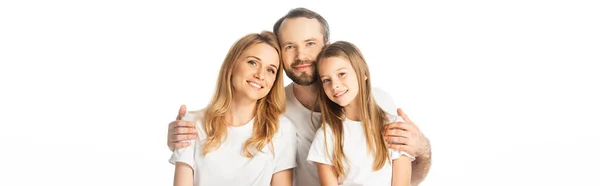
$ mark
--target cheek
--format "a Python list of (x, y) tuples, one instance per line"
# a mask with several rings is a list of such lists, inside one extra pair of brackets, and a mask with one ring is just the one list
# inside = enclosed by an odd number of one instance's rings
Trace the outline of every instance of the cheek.
[(283, 52), (282, 55), (283, 62), (285, 66), (290, 66), (293, 61), (294, 56), (292, 52)]
[(321, 51), (322, 46), (316, 46), (311, 48), (311, 53), (310, 51), (312, 59), (316, 59)]
[(265, 80), (268, 85), (268, 87), (272, 87), (274, 84), (276, 77), (275, 75), (270, 75), (266, 78), (265, 79)]

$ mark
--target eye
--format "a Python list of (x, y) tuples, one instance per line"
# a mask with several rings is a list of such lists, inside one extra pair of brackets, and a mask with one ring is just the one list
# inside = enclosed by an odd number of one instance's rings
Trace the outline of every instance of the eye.
[(322, 79), (322, 83), (326, 83), (330, 82), (330, 79)]
[(287, 45), (287, 47), (286, 45), (284, 49), (286, 50), (294, 48), (292, 45)]
[(315, 42), (309, 42), (305, 45), (310, 46), (312, 46), (316, 44)]
[(276, 73), (276, 69), (270, 68), (266, 70), (269, 71), (267, 72), (274, 74)]
[(340, 72), (342, 73), (338, 73), (339, 78), (340, 77), (342, 77), (347, 74), (344, 72)]
[(253, 60), (249, 60), (251, 61), (248, 61), (248, 65), (249, 64), (252, 66), (256, 66), (257, 64), (257, 62)]

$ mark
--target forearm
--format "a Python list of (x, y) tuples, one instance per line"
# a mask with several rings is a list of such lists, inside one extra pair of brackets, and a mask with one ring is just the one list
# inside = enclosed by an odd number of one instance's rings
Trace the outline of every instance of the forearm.
[(424, 154), (416, 158), (412, 163), (411, 186), (418, 186), (426, 177), (430, 169), (431, 163), (431, 148), (428, 141), (427, 149), (426, 149)]

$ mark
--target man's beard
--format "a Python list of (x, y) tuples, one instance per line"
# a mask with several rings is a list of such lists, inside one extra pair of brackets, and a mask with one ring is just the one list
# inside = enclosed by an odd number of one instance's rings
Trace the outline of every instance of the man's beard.
[[(316, 67), (316, 63), (313, 61), (304, 61), (296, 60), (290, 67), (290, 69), (285, 69), (286, 74), (293, 82), (302, 86), (306, 86), (311, 85), (317, 80)], [(307, 71), (301, 72), (300, 74), (296, 74), (292, 71), (295, 66), (302, 65), (306, 64), (311, 64), (310, 69)]]

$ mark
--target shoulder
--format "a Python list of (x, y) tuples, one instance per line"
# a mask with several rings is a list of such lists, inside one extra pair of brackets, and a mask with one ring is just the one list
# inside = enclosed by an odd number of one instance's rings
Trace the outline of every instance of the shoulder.
[(378, 106), (385, 112), (389, 114), (395, 114), (398, 107), (397, 107), (393, 98), (390, 94), (381, 88), (379, 87), (373, 87), (372, 90), (372, 94)]
[(203, 129), (204, 116), (205, 110), (198, 110), (196, 111), (189, 111), (183, 116), (181, 120), (187, 121), (191, 121), (195, 123), (196, 127), (202, 135), (206, 133), (202, 130), (200, 129)]
[(284, 115), (281, 115), (279, 119), (279, 128), (278, 133), (281, 133), (286, 135), (289, 134), (294, 134), (294, 136), (296, 132), (296, 128), (295, 127), (289, 118)]

